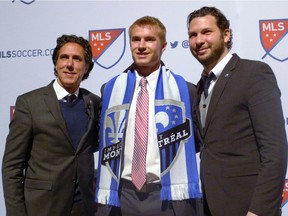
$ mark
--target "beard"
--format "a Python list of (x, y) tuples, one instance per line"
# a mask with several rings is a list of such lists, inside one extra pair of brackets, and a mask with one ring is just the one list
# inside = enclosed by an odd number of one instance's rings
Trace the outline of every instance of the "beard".
[(208, 67), (212, 69), (219, 61), (220, 60), (222, 56), (225, 51), (225, 46), (224, 41), (221, 41), (221, 43), (219, 43), (215, 46), (211, 47), (210, 48), (209, 52), (208, 52), (203, 55), (198, 55), (198, 53), (194, 51), (192, 54), (204, 67)]

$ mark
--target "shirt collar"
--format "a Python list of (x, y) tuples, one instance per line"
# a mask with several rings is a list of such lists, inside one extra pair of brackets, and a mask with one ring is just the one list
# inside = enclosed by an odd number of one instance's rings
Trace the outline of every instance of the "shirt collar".
[[(56, 79), (53, 84), (53, 87), (54, 89), (58, 100), (61, 100), (66, 96), (71, 94), (65, 90), (58, 82), (57, 80), (59, 79)], [(79, 88), (72, 94), (76, 95), (77, 98), (79, 94)]]
[(208, 76), (212, 71), (215, 75), (216, 79), (220, 76), (224, 68), (232, 57), (232, 55), (229, 51), (224, 58), (216, 65), (215, 66), (209, 73)]
[[(160, 66), (159, 68), (150, 74), (150, 75), (146, 77), (147, 81), (147, 87), (154, 91), (156, 88), (158, 78), (160, 71)], [(137, 89), (140, 88), (140, 81), (142, 77), (142, 76), (139, 75), (137, 71), (136, 72), (136, 87)]]

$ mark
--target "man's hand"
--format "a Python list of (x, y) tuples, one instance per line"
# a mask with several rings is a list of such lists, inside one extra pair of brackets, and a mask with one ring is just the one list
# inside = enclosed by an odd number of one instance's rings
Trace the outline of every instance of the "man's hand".
[(249, 211), (246, 216), (259, 216), (255, 214)]

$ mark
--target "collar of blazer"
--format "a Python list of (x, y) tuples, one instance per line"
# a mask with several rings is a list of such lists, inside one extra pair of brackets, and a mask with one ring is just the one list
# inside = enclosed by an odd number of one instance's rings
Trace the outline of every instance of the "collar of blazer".
[[(63, 132), (68, 139), (70, 139), (66, 126), (65, 121), (62, 116), (61, 111), (57, 98), (56, 94), (53, 87), (53, 82), (55, 81), (52, 81), (46, 88), (44, 94), (44, 100), (50, 112), (58, 123)], [(88, 132), (91, 127), (92, 127), (92, 123), (94, 118), (94, 107), (92, 99), (89, 96), (90, 93), (86, 90), (81, 88), (79, 90), (79, 94), (82, 94), (83, 99), (85, 103), (85, 109), (89, 117)]]
[[(207, 111), (205, 127), (202, 130), (204, 137), (206, 132), (209, 127), (209, 124), (212, 118), (213, 114), (213, 113), (222, 94), (229, 79), (232, 75), (239, 62), (240, 58), (237, 54), (233, 54), (233, 57), (232, 57), (224, 68), (221, 74), (217, 80), (213, 89), (213, 93), (212, 93), (208, 109)], [(197, 98), (196, 107), (197, 119), (200, 119), (200, 115), (199, 104), (200, 102), (203, 85), (201, 78), (197, 84)], [(201, 125), (200, 121), (197, 121), (201, 129), (200, 123)]]

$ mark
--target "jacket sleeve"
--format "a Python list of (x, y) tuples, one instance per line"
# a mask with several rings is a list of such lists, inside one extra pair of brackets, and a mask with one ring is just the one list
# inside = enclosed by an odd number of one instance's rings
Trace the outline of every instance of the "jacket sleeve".
[(197, 90), (195, 85), (191, 83), (187, 82), (186, 82), (188, 87), (190, 100), (191, 108), (192, 123), (194, 135), (195, 147), (195, 151), (196, 153), (200, 152), (200, 143), (197, 126), (197, 122), (196, 120), (197, 118), (195, 109), (195, 104), (197, 100)]
[(26, 216), (26, 211), (24, 195), (24, 183), (25, 167), (28, 160), (33, 140), (32, 135), (32, 126), (30, 112), (29, 108), (21, 96), (19, 96), (16, 102), (15, 110), (13, 119), (9, 126), (9, 133), (7, 137), (5, 150), (2, 163), (2, 173), (3, 187), (5, 202), (6, 206), (7, 216)]
[(253, 73), (251, 87), (247, 92), (248, 104), (251, 122), (254, 132), (261, 162), (259, 173), (250, 205), (249, 211), (250, 211), (259, 215), (277, 215), (280, 210), (279, 207), (281, 203), (284, 183), (287, 165), (287, 142), (284, 118), (280, 98), (281, 94), (277, 84), (277, 82), (272, 70), (267, 64), (261, 63), (256, 63), (254, 68), (250, 68), (251, 73)]

